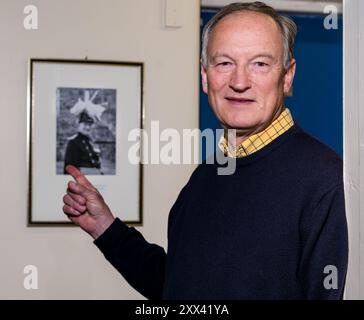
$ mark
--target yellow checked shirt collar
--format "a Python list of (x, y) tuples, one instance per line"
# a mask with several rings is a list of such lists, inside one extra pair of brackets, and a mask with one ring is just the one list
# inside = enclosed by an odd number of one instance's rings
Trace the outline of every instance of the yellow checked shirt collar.
[(219, 142), (219, 147), (223, 153), (230, 157), (237, 158), (244, 157), (249, 155), (261, 149), (267, 145), (294, 125), (294, 121), (288, 108), (285, 108), (281, 113), (278, 118), (271, 123), (267, 128), (253, 135), (248, 138), (235, 148), (229, 148), (225, 137), (222, 135)]

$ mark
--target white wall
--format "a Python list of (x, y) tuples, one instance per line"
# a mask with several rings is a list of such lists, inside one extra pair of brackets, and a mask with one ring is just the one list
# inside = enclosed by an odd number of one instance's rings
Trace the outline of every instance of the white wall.
[[(0, 143), (1, 148), (0, 169), (1, 228), (0, 233), (0, 299), (142, 299), (109, 264), (93, 244), (91, 237), (74, 227), (57, 227), (27, 228), (27, 164), (26, 153), (27, 119), (26, 93), (28, 61), (30, 57), (45, 58), (91, 59), (145, 62), (144, 97), (146, 130), (150, 128), (150, 120), (159, 120), (161, 129), (168, 127), (180, 129), (198, 127), (198, 99), (199, 1), (193, 0), (179, 1), (181, 28), (165, 28), (163, 22), (164, 10), (164, 0), (64, 0), (60, 1), (38, 0), (0, 0), (0, 106), (1, 110)], [(167, 219), (170, 207), (194, 168), (190, 166), (167, 166), (151, 165), (144, 168), (144, 226), (139, 228), (149, 241), (166, 246)], [(23, 267), (30, 264), (37, 266), (39, 273), (39, 290), (25, 290), (23, 286)], [(38, 7), (39, 29), (30, 31), (23, 28), (24, 7), (30, 3)]]
[(363, 61), (364, 53), (364, 22), (362, 18), (364, 11), (364, 2), (361, 0), (344, 0), (344, 116), (344, 164), (346, 203), (349, 228), (349, 266), (347, 279), (346, 294), (346, 299), (364, 299), (364, 245), (363, 241), (364, 229), (364, 217), (362, 209), (364, 205), (364, 168), (363, 164), (364, 158), (364, 72), (364, 65)]

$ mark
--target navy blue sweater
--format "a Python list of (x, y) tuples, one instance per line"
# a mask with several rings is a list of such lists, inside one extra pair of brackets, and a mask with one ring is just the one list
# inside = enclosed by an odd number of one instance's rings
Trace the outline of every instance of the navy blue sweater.
[(304, 132), (299, 126), (295, 125), (264, 148), (246, 157), (237, 159), (235, 173), (231, 175), (217, 175), (218, 164), (202, 164), (195, 170), (186, 186), (182, 190), (169, 215), (168, 230), (168, 251), (157, 245), (148, 243), (136, 229), (128, 227), (118, 219), (94, 242), (111, 263), (137, 291), (149, 299), (341, 299), (345, 282), (348, 254), (347, 226), (345, 212), (342, 170), (342, 160), (330, 149)]

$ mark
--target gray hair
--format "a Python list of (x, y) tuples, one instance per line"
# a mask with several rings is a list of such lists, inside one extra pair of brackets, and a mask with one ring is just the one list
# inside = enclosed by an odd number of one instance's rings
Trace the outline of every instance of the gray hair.
[(206, 70), (208, 62), (207, 55), (207, 50), (209, 38), (211, 33), (221, 19), (227, 16), (238, 12), (247, 11), (258, 12), (270, 16), (277, 24), (281, 32), (283, 40), (284, 55), (283, 58), (283, 65), (286, 70), (290, 67), (290, 63), (294, 56), (294, 42), (297, 31), (296, 25), (290, 18), (278, 14), (276, 10), (262, 2), (253, 2), (249, 3), (232, 3), (222, 8), (205, 26), (202, 35), (201, 63)]

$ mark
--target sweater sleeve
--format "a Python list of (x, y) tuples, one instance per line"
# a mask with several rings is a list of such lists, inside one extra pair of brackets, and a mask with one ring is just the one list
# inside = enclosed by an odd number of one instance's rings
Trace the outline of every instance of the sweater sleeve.
[(302, 221), (301, 229), (302, 251), (298, 275), (307, 299), (335, 300), (343, 298), (348, 259), (348, 238), (343, 184), (339, 184), (331, 189), (323, 195), (312, 211), (311, 215), (306, 221)]
[(132, 287), (148, 299), (161, 299), (164, 281), (166, 254), (163, 248), (155, 244), (151, 244), (145, 240), (141, 233), (134, 228), (128, 226), (119, 219), (117, 217), (107, 230), (98, 238), (94, 242), (104, 255), (107, 260), (116, 268)]

